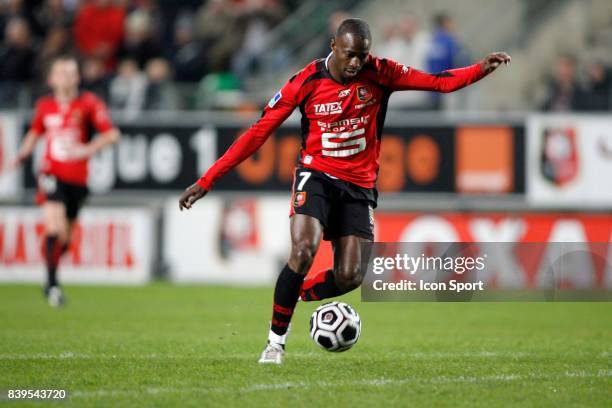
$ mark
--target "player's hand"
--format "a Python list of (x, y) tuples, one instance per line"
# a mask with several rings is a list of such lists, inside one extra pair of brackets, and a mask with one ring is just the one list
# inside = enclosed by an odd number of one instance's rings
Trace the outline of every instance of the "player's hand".
[(185, 190), (181, 196), (179, 200), (179, 207), (182, 212), (183, 209), (190, 209), (195, 202), (205, 196), (209, 192), (196, 183), (194, 183)]
[(492, 72), (498, 68), (502, 63), (509, 64), (511, 60), (511, 58), (507, 53), (503, 52), (493, 52), (486, 56), (481, 62), (481, 67), (484, 72), (488, 74)]
[(6, 173), (14, 171), (19, 168), (25, 159), (19, 156), (9, 162), (4, 168), (0, 168), (0, 173)]

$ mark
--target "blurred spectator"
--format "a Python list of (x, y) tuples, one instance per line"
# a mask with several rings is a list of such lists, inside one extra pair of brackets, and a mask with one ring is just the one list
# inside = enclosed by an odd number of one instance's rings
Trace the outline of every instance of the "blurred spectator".
[(549, 79), (547, 88), (547, 97), (541, 108), (546, 111), (568, 111), (576, 109), (578, 104), (578, 97), (580, 92), (576, 78), (576, 62), (574, 58), (568, 55), (563, 55), (558, 57), (554, 65), (554, 72), (552, 78)]
[(243, 29), (238, 22), (238, 8), (235, 3), (230, 0), (210, 0), (198, 10), (196, 18), (196, 35), (199, 40), (203, 41), (208, 51), (209, 66), (211, 71), (229, 71), (232, 54), (240, 47), (243, 35)]
[(33, 15), (35, 23), (35, 28), (36, 34), (42, 37), (46, 37), (51, 30), (56, 27), (62, 27), (69, 28), (73, 20), (73, 15), (65, 8), (62, 0), (45, 0), (40, 8), (34, 10)]
[(611, 106), (612, 88), (612, 79), (609, 70), (600, 62), (592, 62), (586, 66), (588, 82), (584, 89), (578, 92), (576, 108), (583, 111), (605, 111), (610, 110)]
[[(377, 54), (381, 57), (389, 58), (408, 66), (421, 70), (426, 69), (426, 57), (430, 40), (428, 34), (420, 30), (417, 19), (412, 15), (408, 15), (400, 19), (399, 24), (394, 24), (387, 27), (385, 38), (380, 47), (378, 47)], [(425, 108), (427, 105), (427, 94), (423, 92), (400, 92), (393, 95), (389, 102), (389, 106), (397, 109), (410, 108)]]
[(78, 8), (80, 3), (82, 3), (82, 0), (62, 0), (63, 7), (64, 7), (66, 11), (72, 14), (76, 12)]
[(77, 13), (74, 26), (74, 39), (77, 47), (82, 54), (86, 57), (93, 57), (100, 58), (104, 61), (104, 65), (107, 70), (113, 69), (115, 62), (115, 58), (117, 51), (121, 44), (124, 34), (124, 29), (125, 11), (123, 5), (117, 5), (111, 0), (93, 0), (92, 2), (83, 4)]
[(192, 19), (195, 13), (207, 0), (182, 0), (179, 2), (172, 0), (152, 0), (157, 4), (156, 13), (159, 18), (159, 33), (158, 37), (166, 54), (166, 57), (171, 58), (171, 53), (174, 47), (175, 27), (178, 19), (185, 15), (189, 15)]
[[(151, 37), (159, 40), (163, 34), (164, 25), (167, 18), (163, 14), (162, 10), (160, 7), (160, 0), (123, 0), (130, 4), (131, 4), (130, 12), (138, 11), (147, 15), (150, 24), (149, 29)], [(184, 0), (179, 2), (175, 5), (176, 9), (186, 2)]]
[[(455, 33), (456, 29), (455, 23), (451, 16), (445, 13), (439, 13), (434, 18), (434, 30), (431, 36), (431, 40), (426, 58), (427, 70), (432, 73), (438, 73), (450, 69), (466, 65), (468, 57), (466, 51), (460, 43)], [(431, 98), (432, 108), (437, 109), (441, 108), (442, 96), (437, 93), (430, 93)]]
[(244, 95), (241, 89), (241, 84), (238, 78), (232, 72), (221, 72), (219, 73), (211, 73), (205, 76), (200, 82), (196, 99), (196, 107), (203, 109), (231, 109), (240, 106), (244, 103)]
[(85, 59), (82, 63), (82, 74), (81, 87), (85, 90), (91, 91), (104, 100), (108, 100), (108, 93), (109, 79), (105, 68), (104, 61), (100, 58), (92, 58), (94, 57)]
[(178, 107), (178, 98), (172, 81), (171, 70), (168, 61), (162, 58), (156, 58), (149, 61), (146, 66), (147, 85), (145, 95), (144, 109), (149, 110), (176, 110)]
[(0, 40), (5, 41), (6, 26), (10, 20), (16, 17), (23, 17), (23, 0), (7, 0), (5, 1), (0, 1)]
[(160, 57), (162, 54), (161, 46), (154, 36), (153, 29), (153, 20), (150, 14), (142, 10), (138, 9), (130, 13), (125, 22), (125, 39), (118, 53), (119, 59), (124, 59), (128, 58), (136, 60), (141, 70), (148, 61), (154, 58)]
[(262, 62), (262, 57), (269, 47), (269, 34), (271, 30), (284, 16), (286, 12), (283, 6), (275, 0), (244, 0), (242, 11), (239, 22), (244, 29), (241, 45), (234, 55), (232, 63), (232, 70), (242, 81), (246, 81), (253, 73), (258, 71)]
[(444, 13), (440, 13), (434, 17), (434, 30), (431, 36), (431, 41), (427, 56), (427, 68), (431, 73), (436, 73), (461, 66), (466, 56), (464, 51), (456, 35), (456, 26), (454, 20), (448, 15)]
[(139, 69), (137, 62), (131, 59), (121, 60), (118, 66), (117, 76), (111, 80), (110, 89), (109, 105), (111, 109), (122, 110), (128, 117), (132, 117), (141, 111), (144, 105), (145, 92), (147, 84), (146, 76)]
[(32, 79), (34, 75), (34, 60), (35, 56), (34, 52), (33, 43), (27, 22), (23, 18), (15, 17), (8, 21), (5, 31), (5, 41), (0, 46), (0, 81), (0, 102), (4, 105), (8, 103), (14, 103), (17, 96), (19, 86), (25, 82)]
[(194, 27), (193, 18), (189, 15), (185, 14), (177, 19), (175, 27), (174, 43), (174, 47), (172, 55), (172, 61), (175, 72), (175, 80), (179, 82), (198, 82), (208, 72), (206, 56), (206, 50), (203, 43), (194, 38)]
[(68, 54), (71, 50), (71, 45), (69, 39), (69, 33), (67, 28), (63, 26), (55, 26), (50, 28), (39, 49), (35, 66), (37, 71), (37, 75), (41, 80), (44, 79), (46, 70), (50, 62), (55, 58), (61, 55)]

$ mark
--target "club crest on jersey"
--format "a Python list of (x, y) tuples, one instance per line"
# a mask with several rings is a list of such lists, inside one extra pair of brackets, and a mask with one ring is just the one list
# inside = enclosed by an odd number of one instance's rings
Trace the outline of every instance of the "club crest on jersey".
[(350, 93), (350, 89), (345, 89), (338, 92), (338, 98), (343, 98), (349, 95)]
[(342, 107), (340, 102), (330, 102), (332, 103), (316, 104), (314, 106), (316, 115), (324, 115), (322, 116), (333, 114), (337, 114), (342, 113)]
[(280, 90), (279, 92), (272, 97), (268, 103), (268, 107), (271, 108), (273, 108), (276, 104), (282, 97), (282, 94)]
[(373, 96), (369, 86), (360, 86), (357, 88), (357, 92), (359, 100), (364, 101), (364, 102), (369, 101), (372, 97)]
[(306, 202), (307, 192), (297, 192), (294, 197), (294, 207), (301, 207)]

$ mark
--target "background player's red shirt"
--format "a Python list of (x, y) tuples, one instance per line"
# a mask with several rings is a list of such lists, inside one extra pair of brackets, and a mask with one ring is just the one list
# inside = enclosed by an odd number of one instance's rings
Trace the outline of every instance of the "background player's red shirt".
[(59, 104), (53, 96), (44, 96), (37, 101), (33, 120), (30, 129), (46, 139), (46, 148), (40, 172), (47, 174), (52, 174), (62, 181), (77, 185), (86, 185), (88, 173), (87, 160), (73, 160), (70, 156), (71, 151), (76, 147), (89, 141), (92, 136), (92, 127), (99, 132), (106, 132), (113, 127), (108, 111), (104, 103), (93, 94), (89, 92), (82, 92), (76, 98), (66, 105)]
[(378, 172), (380, 141), (389, 98), (392, 92), (404, 90), (425, 90), (443, 92), (452, 92), (473, 83), (486, 75), (479, 64), (435, 74), (425, 73), (390, 60), (369, 56), (367, 62), (354, 80), (345, 85), (336, 82), (329, 72), (327, 65), (329, 58), (315, 61), (293, 76), (269, 102), (259, 120), (229, 148), (225, 154), (212, 166), (197, 183), (208, 191), (215, 181), (256, 151), (276, 128), (299, 106), (302, 116), (302, 148), (300, 160), (301, 166), (318, 170), (365, 188), (374, 188)]

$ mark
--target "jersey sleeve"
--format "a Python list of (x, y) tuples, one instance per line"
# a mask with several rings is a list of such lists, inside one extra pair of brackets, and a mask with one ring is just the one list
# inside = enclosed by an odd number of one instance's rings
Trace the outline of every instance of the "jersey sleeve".
[(106, 132), (114, 127), (112, 122), (107, 108), (105, 103), (100, 99), (92, 94), (90, 101), (90, 108), (89, 117), (90, 121), (93, 126), (98, 132), (102, 133)]
[(386, 85), (394, 91), (411, 90), (438, 91), (436, 92), (446, 93), (455, 91), (465, 87), (483, 78), (486, 74), (482, 69), (480, 63), (475, 64), (466, 67), (448, 70), (434, 74), (428, 73), (403, 65), (391, 60), (383, 59), (381, 62), (381, 73), (383, 85)]
[(36, 103), (33, 119), (30, 126), (30, 131), (35, 133), (40, 136), (45, 133), (44, 118), (44, 109), (40, 101)]
[(298, 81), (295, 77), (286, 83), (278, 93), (272, 97), (264, 109), (260, 119), (255, 123), (237, 139), (219, 159), (213, 164), (197, 182), (203, 188), (207, 190), (211, 189), (215, 181), (220, 178), (253, 154), (263, 145), (268, 138), (290, 115), (298, 104), (298, 96), (299, 86)]

